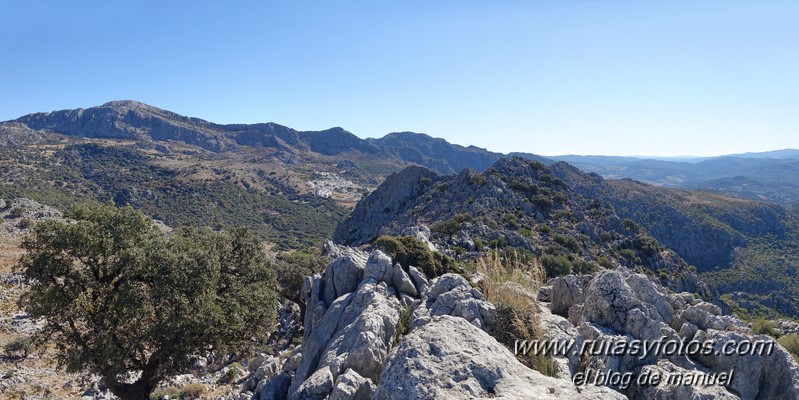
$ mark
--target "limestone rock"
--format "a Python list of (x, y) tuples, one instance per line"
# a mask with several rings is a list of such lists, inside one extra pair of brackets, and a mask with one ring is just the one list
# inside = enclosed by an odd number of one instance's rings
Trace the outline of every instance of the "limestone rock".
[[(549, 298), (551, 302), (550, 306), (553, 313), (566, 316), (572, 305), (582, 303), (584, 296), (583, 292), (591, 276), (581, 276), (569, 275), (564, 277), (558, 277), (552, 280), (550, 287), (542, 288), (544, 298)], [(542, 295), (540, 290), (539, 295)]]
[[(582, 371), (639, 375), (646, 371), (663, 373), (690, 374), (711, 376), (734, 371), (734, 379), (726, 386), (704, 387), (693, 385), (667, 385), (651, 387), (634, 382), (626, 387), (615, 387), (633, 399), (659, 398), (724, 399), (740, 398), (746, 400), (773, 398), (799, 398), (799, 366), (785, 350), (778, 346), (768, 336), (755, 336), (737, 317), (721, 315), (720, 307), (701, 301), (688, 293), (670, 294), (645, 276), (621, 268), (594, 273), (587, 285), (574, 284), (576, 278), (565, 277), (552, 283), (552, 299), (578, 293), (574, 288), (581, 288), (582, 302), (578, 301), (581, 295), (572, 295), (554, 310), (568, 310), (569, 320), (560, 319), (555, 315), (539, 312), (540, 320), (545, 331), (555, 338), (570, 339), (579, 347), (583, 343), (617, 343), (621, 344), (667, 342), (682, 343), (690, 340), (701, 344), (710, 343), (714, 346), (710, 353), (667, 353), (664, 349), (613, 354), (606, 351), (590, 352), (578, 358), (573, 351), (556, 357), (561, 377), (567, 371), (572, 374)], [(726, 343), (740, 344), (759, 343), (774, 343), (773, 351), (757, 354), (724, 355), (721, 350)]]
[(370, 380), (361, 376), (356, 372), (351, 369), (347, 369), (344, 373), (339, 376), (332, 391), (327, 400), (367, 400), (371, 399), (374, 390), (374, 386)]
[(327, 304), (331, 304), (336, 298), (354, 291), (363, 276), (366, 263), (366, 259), (354, 254), (348, 254), (338, 258), (328, 265), (323, 275), (322, 288), (322, 300)]
[(400, 236), (408, 236), (416, 238), (423, 242), (427, 247), (431, 251), (438, 251), (435, 245), (430, 241), (431, 231), (427, 226), (423, 225), (415, 225), (417, 226), (406, 227), (400, 231)]
[(374, 283), (385, 282), (391, 285), (392, 279), (393, 265), (390, 257), (380, 250), (376, 250), (371, 255), (365, 267), (364, 279), (372, 279)]
[(392, 268), (392, 286), (396, 288), (400, 293), (404, 293), (413, 296), (418, 296), (418, 292), (409, 275), (405, 272), (400, 264), (396, 263)]
[(383, 369), (377, 389), (373, 398), (390, 400), (395, 399), (483, 398), (496, 397), (507, 399), (541, 399), (548, 398), (571, 399), (627, 399), (622, 394), (606, 388), (586, 386), (578, 390), (570, 381), (548, 377), (527, 368), (517, 361), (511, 352), (483, 331), (461, 318), (446, 316), (435, 316), (427, 324), (411, 332), (393, 352)]
[(426, 298), (412, 314), (410, 325), (412, 329), (425, 323), (431, 316), (447, 315), (460, 317), (480, 328), (487, 329), (493, 321), (495, 313), (495, 307), (484, 299), (481, 293), (470, 286), (464, 277), (454, 274), (445, 274), (434, 281), (427, 294)]

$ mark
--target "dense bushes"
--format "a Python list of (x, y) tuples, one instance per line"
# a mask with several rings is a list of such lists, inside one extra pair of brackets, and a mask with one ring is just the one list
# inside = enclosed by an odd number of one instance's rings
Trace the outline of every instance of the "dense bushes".
[[(10, 181), (14, 175), (14, 184), (0, 184), (0, 198), (25, 197), (60, 209), (64, 209), (93, 200), (102, 202), (113, 201), (118, 205), (130, 205), (174, 228), (183, 226), (224, 228), (247, 227), (261, 238), (277, 244), (283, 249), (296, 249), (317, 245), (332, 234), (336, 226), (347, 212), (330, 199), (291, 193), (291, 188), (280, 188), (281, 193), (248, 189), (228, 180), (182, 180), (179, 176), (180, 170), (161, 167), (142, 151), (118, 146), (105, 146), (97, 144), (68, 145), (48, 159), (36, 159), (36, 154), (25, 154), (27, 159), (35, 160), (37, 168), (19, 168), (5, 180)], [(0, 160), (13, 156), (0, 149)], [(270, 180), (270, 186), (279, 184)]]

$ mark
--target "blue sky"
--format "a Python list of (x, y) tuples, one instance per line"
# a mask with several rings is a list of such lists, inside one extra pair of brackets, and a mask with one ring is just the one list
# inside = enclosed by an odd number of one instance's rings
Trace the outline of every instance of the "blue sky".
[(317, 130), (339, 125), (362, 137), (378, 137), (393, 131), (413, 131), (503, 152), (522, 151), (541, 154), (672, 155), (709, 155), (799, 147), (799, 5), (798, 1), (678, 0), (380, 1), (41, 1), (31, 0), (0, 3), (0, 120), (12, 119), (31, 112), (94, 106), (115, 99), (134, 99), (183, 114), (221, 123), (274, 122), (302, 130)]

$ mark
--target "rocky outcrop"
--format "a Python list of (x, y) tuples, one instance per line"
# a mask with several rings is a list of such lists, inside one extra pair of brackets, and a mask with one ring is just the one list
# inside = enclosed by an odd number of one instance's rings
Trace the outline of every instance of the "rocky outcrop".
[(26, 198), (17, 198), (7, 202), (4, 200), (0, 200), (0, 233), (17, 234), (21, 233), (33, 227), (36, 222), (47, 220), (63, 220), (62, 214), (59, 210)]
[[(674, 290), (707, 293), (708, 289), (699, 279), (697, 274), (674, 252), (664, 248), (644, 230), (623, 221), (601, 191), (607, 185), (600, 177), (584, 173), (564, 163), (557, 163), (548, 168), (544, 164), (518, 158), (498, 160), (483, 173), (467, 169), (454, 176), (442, 176), (420, 167), (410, 167), (387, 178), (384, 183), (358, 204), (348, 218), (337, 226), (333, 239), (338, 244), (360, 245), (371, 241), (381, 235), (424, 237), (424, 232), (412, 228), (429, 224), (437, 234), (427, 239), (433, 241), (433, 247), (460, 257), (478, 256), (480, 250), (486, 246), (506, 248), (511, 247), (541, 255), (546, 252), (554, 256), (563, 255), (574, 261), (575, 269), (592, 269), (599, 265), (619, 265), (664, 272), (664, 284)], [(610, 248), (624, 249), (624, 253), (607, 250)]]
[[(763, 335), (757, 336), (736, 317), (723, 315), (719, 307), (696, 298), (691, 293), (670, 293), (643, 275), (621, 269), (600, 272), (588, 279), (580, 279), (570, 276), (553, 279), (542, 298), (551, 302), (546, 303), (552, 311), (569, 318), (542, 312), (541, 322), (553, 339), (570, 340), (576, 344), (569, 352), (558, 356), (561, 376), (590, 375), (630, 377), (627, 382), (619, 381), (608, 384), (635, 399), (655, 398), (750, 399), (799, 398), (799, 367), (792, 357), (770, 337)], [(638, 377), (656, 375), (663, 378), (662, 384), (652, 385)], [(712, 383), (708, 384), (684, 384), (685, 379)], [(611, 348), (628, 349), (614, 353)]]
[(577, 388), (569, 380), (547, 377), (522, 365), (511, 352), (486, 333), (464, 319), (445, 315), (433, 317), (430, 322), (410, 333), (394, 351), (383, 369), (374, 399), (424, 399), (485, 398), (494, 397), (508, 399), (626, 399), (623, 395), (608, 388), (594, 387)]
[(408, 167), (400, 172), (388, 176), (382, 185), (366, 198), (358, 203), (352, 213), (351, 217), (337, 226), (333, 238), (333, 242), (350, 245), (359, 245), (377, 237), (381, 231), (381, 227), (393, 221), (411, 205), (408, 201), (409, 197), (416, 195), (421, 189), (424, 179), (431, 180), (437, 177), (435, 173), (425, 168), (417, 167)]
[(307, 307), (301, 348), (278, 368), (268, 360), (255, 370), (264, 377), (251, 378), (245, 389), (254, 388), (260, 399), (316, 399), (477, 398), (495, 396), (524, 399), (533, 396), (589, 399), (624, 398), (609, 388), (576, 388), (570, 380), (547, 377), (526, 367), (517, 360), (512, 353), (488, 334), (494, 321), (495, 307), (461, 275), (446, 274), (429, 281), (416, 267), (399, 265), (383, 252), (376, 250), (369, 255), (358, 250), (327, 243), (325, 247), (328, 254), (339, 255), (321, 274), (306, 278), (303, 293)]
[(304, 291), (308, 308), (305, 318), (305, 329), (302, 348), (302, 358), (288, 392), (289, 399), (324, 399), (336, 389), (337, 397), (349, 392), (362, 393), (371, 391), (371, 385), (363, 382), (363, 377), (375, 383), (397, 329), (402, 311), (399, 293), (391, 284), (393, 266), (390, 258), (377, 250), (367, 260), (354, 253), (338, 258), (329, 265), (324, 274), (307, 279)]
[(492, 324), (495, 313), (495, 307), (484, 299), (483, 295), (476, 289), (471, 287), (463, 276), (452, 274), (446, 274), (438, 278), (426, 294), (426, 299), (420, 303), (411, 316), (410, 325), (412, 329), (423, 325), (430, 321), (432, 317), (445, 315), (461, 318), (475, 326), (485, 330)]

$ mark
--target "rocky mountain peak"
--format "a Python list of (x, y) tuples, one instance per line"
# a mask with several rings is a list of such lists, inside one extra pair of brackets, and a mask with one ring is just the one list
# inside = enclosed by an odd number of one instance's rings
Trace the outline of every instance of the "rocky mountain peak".
[(108, 107), (120, 109), (138, 109), (161, 110), (150, 105), (134, 100), (115, 100), (104, 103), (100, 107)]

